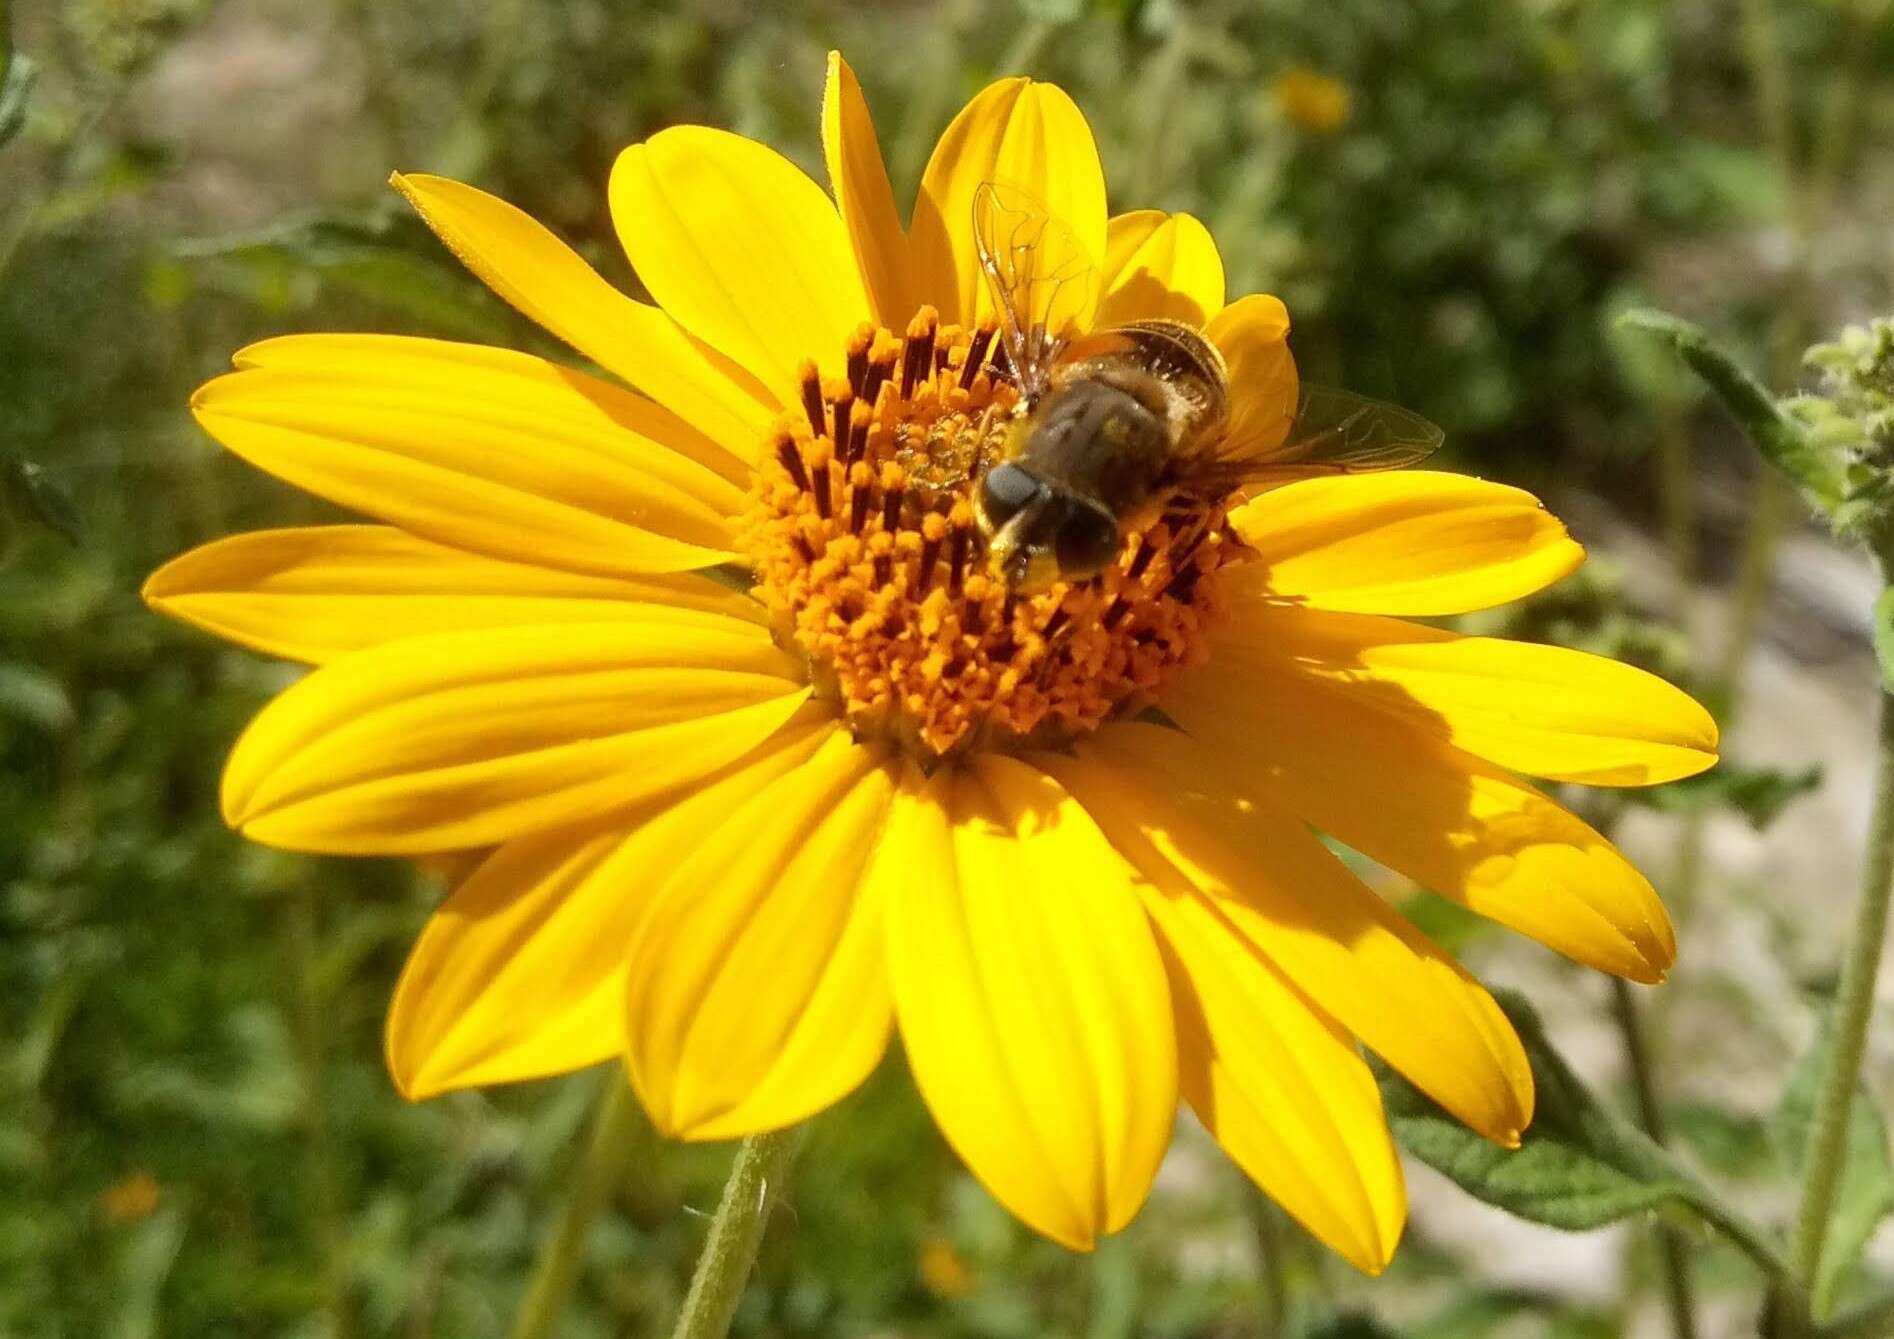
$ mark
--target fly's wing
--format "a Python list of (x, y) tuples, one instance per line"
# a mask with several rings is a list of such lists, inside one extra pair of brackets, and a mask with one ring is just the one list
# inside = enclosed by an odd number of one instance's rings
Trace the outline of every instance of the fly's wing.
[(1414, 412), (1342, 390), (1304, 383), (1300, 388), (1297, 414), (1285, 437), (1278, 432), (1219, 442), (1192, 474), (1191, 485), (1232, 488), (1249, 481), (1279, 482), (1323, 474), (1376, 472), (1410, 466), (1429, 458), (1444, 442), (1444, 431)]
[(1092, 298), (1094, 262), (1072, 230), (1054, 217), (1027, 190), (990, 180), (979, 185), (973, 199), (973, 227), (978, 256), (999, 322), (1003, 346), (1021, 392), (1029, 405), (1046, 390), (1050, 371), (1068, 340), (1086, 319)]

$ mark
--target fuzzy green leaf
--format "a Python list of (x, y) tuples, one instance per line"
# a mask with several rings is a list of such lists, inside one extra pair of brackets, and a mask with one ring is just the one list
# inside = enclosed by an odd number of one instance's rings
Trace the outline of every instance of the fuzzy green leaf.
[[(1851, 1276), (1878, 1225), (1894, 1212), (1894, 1161), (1890, 1160), (1887, 1125), (1868, 1090), (1858, 1084), (1850, 1108), (1844, 1161), (1826, 1235), (1819, 1273), (1812, 1291), (1818, 1314), (1826, 1312)], [(1832, 1047), (1831, 1033), (1826, 1027), (1817, 1042), (1795, 1065), (1771, 1121), (1771, 1135), (1778, 1149), (1797, 1178), (1801, 1177), (1813, 1120), (1814, 1106)]]
[(1574, 1231), (1595, 1229), (1634, 1215), (1695, 1205), (1703, 1193), (1697, 1182), (1649, 1138), (1602, 1107), (1551, 1047), (1533, 1010), (1520, 997), (1495, 992), (1526, 1048), (1537, 1088), (1536, 1114), (1517, 1150), (1503, 1149), (1466, 1128), (1409, 1084), (1383, 1067), (1378, 1071), (1390, 1122), (1402, 1146), (1478, 1199), (1532, 1221)]
[(1873, 641), (1884, 689), (1894, 693), (1894, 585), (1883, 590), (1873, 608)]
[(1850, 495), (1845, 459), (1836, 452), (1820, 450), (1801, 425), (1779, 405), (1775, 398), (1705, 331), (1691, 323), (1654, 309), (1633, 309), (1620, 318), (1621, 326), (1658, 336), (1703, 380), (1765, 457), (1790, 477), (1811, 504), (1833, 518)]

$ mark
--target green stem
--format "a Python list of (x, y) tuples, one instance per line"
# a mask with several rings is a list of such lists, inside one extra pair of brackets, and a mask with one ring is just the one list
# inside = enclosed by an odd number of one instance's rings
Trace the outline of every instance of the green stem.
[(1265, 1339), (1277, 1339), (1286, 1333), (1290, 1302), (1289, 1263), (1292, 1237), (1282, 1211), (1258, 1189), (1246, 1185), (1258, 1256), (1258, 1274), (1260, 1286), (1258, 1332)]
[(1696, 508), (1694, 494), (1693, 449), (1687, 420), (1675, 407), (1662, 407), (1658, 427), (1659, 483), (1672, 580), (1671, 619), (1686, 636), (1691, 635), (1696, 621), (1693, 600), (1697, 577)]
[(724, 1339), (751, 1273), (763, 1232), (801, 1139), (799, 1128), (748, 1137), (740, 1144), (673, 1335), (673, 1339)]
[(1894, 695), (1884, 689), (1880, 695), (1876, 789), (1864, 859), (1860, 899), (1833, 1009), (1833, 1046), (1816, 1095), (1801, 1201), (1792, 1238), (1791, 1257), (1796, 1276), (1813, 1292), (1846, 1149), (1849, 1116), (1865, 1051), (1878, 971), (1888, 924), (1891, 886), (1894, 882)]
[(625, 1074), (614, 1066), (606, 1076), (606, 1088), (598, 1105), (588, 1145), (576, 1170), (561, 1217), (544, 1247), (512, 1329), (512, 1339), (544, 1339), (558, 1332), (557, 1323), (583, 1265), (586, 1246), (599, 1213), (621, 1183), (633, 1145), (632, 1136), (638, 1127), (638, 1110)]
[(1883, 1339), (1894, 1332), (1894, 1290), (1887, 1290), (1859, 1302), (1817, 1327), (1816, 1332), (1823, 1339)]
[[(1657, 1094), (1655, 1075), (1645, 1030), (1629, 985), (1621, 978), (1611, 977), (1610, 982), (1613, 1010), (1624, 1048), (1639, 1117), (1645, 1132), (1660, 1146), (1665, 1143), (1665, 1124)], [(1670, 1223), (1658, 1223), (1655, 1234), (1673, 1332), (1680, 1339), (1695, 1339), (1697, 1332), (1690, 1264), (1682, 1234)]]
[(1168, 129), (1174, 119), (1171, 114), (1188, 73), (1194, 40), (1194, 31), (1185, 16), (1180, 13), (1169, 36), (1151, 61), (1143, 104), (1149, 111), (1126, 198), (1152, 202), (1162, 194), (1168, 151), (1174, 146), (1175, 138)]
[(1789, 1265), (1776, 1243), (1705, 1188), (1698, 1186), (1688, 1198), (1689, 1207), (1698, 1218), (1751, 1260), (1766, 1277), (1779, 1287), (1786, 1285), (1791, 1290), (1799, 1291), (1789, 1273)]
[(348, 1235), (345, 1207), (338, 1179), (323, 1083), (326, 1009), (317, 980), (318, 909), (315, 889), (300, 885), (289, 892), (287, 933), (293, 1006), (293, 1026), (306, 1135), (306, 1177), (314, 1200), (312, 1219), (320, 1261), (319, 1269), (330, 1335), (343, 1339), (353, 1332), (348, 1291)]

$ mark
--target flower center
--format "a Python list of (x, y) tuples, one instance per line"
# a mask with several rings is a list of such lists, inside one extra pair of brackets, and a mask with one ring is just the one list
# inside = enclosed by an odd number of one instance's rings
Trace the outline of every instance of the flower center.
[(892, 739), (924, 761), (972, 748), (1054, 745), (1142, 706), (1151, 691), (1202, 655), (1203, 631), (1220, 610), (1216, 572), (1241, 552), (1220, 507), (1177, 501), (1146, 525), (1126, 529), (1118, 558), (1099, 575), (1021, 595), (992, 573), (971, 500), (986, 467), (1004, 456), (1019, 402), (990, 323), (971, 331), (940, 325), (933, 308), (923, 308), (900, 337), (864, 324), (848, 343), (846, 380), (823, 382), (811, 363), (802, 372), (802, 412), (785, 414), (756, 478), (742, 533), (758, 586), (783, 641), (806, 655), (817, 690), (837, 704), (858, 736)]

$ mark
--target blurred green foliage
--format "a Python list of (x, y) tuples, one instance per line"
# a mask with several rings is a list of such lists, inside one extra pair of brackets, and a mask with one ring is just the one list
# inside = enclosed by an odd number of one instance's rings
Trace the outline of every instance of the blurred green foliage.
[[(1277, 290), (1297, 317), (1296, 351), (1312, 376), (1412, 402), (1448, 427), (1461, 462), (1534, 484), (1590, 482), (1641, 513), (1651, 480), (1646, 376), (1607, 340), (1608, 317), (1634, 293), (1714, 316), (1758, 342), (1798, 275), (1775, 257), (1797, 191), (1760, 135), (1741, 33), (1721, 2), (1279, 0), (966, 0), (874, 6), (420, 0), (41, 0), (18, 8), (1, 93), (0, 222), (0, 862), (0, 1335), (487, 1335), (504, 1331), (603, 1075), (404, 1106), (381, 1072), (378, 1027), (396, 970), (439, 885), (401, 866), (294, 859), (244, 845), (217, 819), (217, 764), (249, 715), (294, 672), (161, 622), (135, 596), (145, 573), (184, 547), (239, 529), (319, 520), (325, 509), (220, 456), (187, 416), (188, 393), (248, 340), (287, 330), (364, 328), (557, 349), (459, 271), (382, 186), (391, 167), (473, 179), (530, 210), (635, 289), (610, 240), (603, 186), (619, 147), (669, 122), (703, 119), (776, 143), (814, 171), (823, 52), (842, 46), (865, 83), (900, 195), (911, 193), (934, 136), (963, 99), (995, 74), (1023, 70), (1064, 83), (1095, 121), (1118, 206), (1195, 210), (1223, 244), (1233, 291)], [(979, 1192), (944, 1151), (897, 1061), (817, 1128), (738, 1328), (769, 1335), (1244, 1335), (1258, 1294), (1247, 1191), (1202, 1139), (1188, 1133), (1148, 1212), (1089, 1260), (1034, 1240)], [(1835, 146), (1821, 283), (1864, 310), (1888, 305), (1888, 270), (1847, 213), (1886, 198), (1894, 33), (1826, 0), (1778, 16), (1795, 124)], [(666, 1146), (649, 1138), (595, 1241), (567, 1335), (660, 1334), (676, 1305), (729, 1151)], [(1462, 1290), (1463, 1262), (1417, 1228), (1375, 1301), (1421, 1334), (1480, 1336), (1533, 1317), (1544, 1334), (1617, 1334), (1629, 1303), (1582, 1307), (1528, 1290)], [(1365, 1295), (1343, 1268), (1300, 1247), (1290, 1263), (1315, 1325)], [(1741, 1117), (1702, 1112), (1687, 1127), (1709, 1163)], [(1559, 629), (1565, 641), (1597, 635), (1602, 615)], [(1336, 1318), (1326, 1333), (1377, 1333), (1366, 1321)]]

